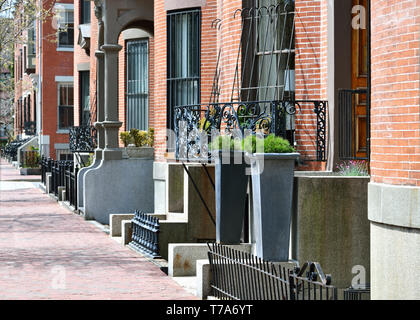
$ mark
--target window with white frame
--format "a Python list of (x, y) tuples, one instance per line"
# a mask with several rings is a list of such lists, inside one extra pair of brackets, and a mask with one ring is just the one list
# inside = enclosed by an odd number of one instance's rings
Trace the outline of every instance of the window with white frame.
[(73, 87), (73, 83), (58, 83), (58, 130), (66, 130), (73, 126), (73, 108), (74, 104), (73, 99), (73, 93), (74, 89)]
[(72, 8), (58, 5), (56, 10), (57, 14), (57, 30), (58, 34), (57, 44), (58, 48), (74, 48), (74, 11)]

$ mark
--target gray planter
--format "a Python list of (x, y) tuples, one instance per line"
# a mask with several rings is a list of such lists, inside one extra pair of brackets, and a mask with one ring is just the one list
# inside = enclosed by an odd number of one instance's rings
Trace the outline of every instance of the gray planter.
[[(224, 244), (239, 244), (242, 231), (246, 202), (246, 193), (248, 178), (245, 172), (246, 164), (243, 156), (244, 152), (234, 152), (230, 153), (230, 164), (223, 163), (222, 154), (223, 153), (219, 152), (219, 161), (216, 162), (215, 171), (216, 206), (216, 242)], [(241, 164), (234, 164), (234, 155), (240, 156)]]
[(138, 159), (142, 158), (153, 159), (154, 153), (154, 148), (152, 147), (141, 147), (129, 146), (124, 148), (123, 149), (123, 158), (134, 158)]
[(268, 261), (289, 261), (289, 255), (290, 226), (291, 220), (294, 170), (295, 160), (299, 157), (299, 153), (289, 153), (285, 154), (254, 154), (250, 157), (251, 163), (252, 183), (253, 205), (254, 233), (256, 244), (256, 255)]

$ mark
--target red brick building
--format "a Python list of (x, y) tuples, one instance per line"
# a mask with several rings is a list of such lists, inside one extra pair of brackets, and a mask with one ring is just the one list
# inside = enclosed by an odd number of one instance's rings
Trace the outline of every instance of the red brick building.
[[(372, 297), (376, 298), (405, 296), (398, 284), (389, 282), (387, 278), (401, 262), (408, 269), (415, 268), (420, 244), (420, 209), (418, 192), (420, 184), (420, 109), (419, 105), (420, 73), (419, 51), (420, 5), (418, 1), (317, 0), (275, 1), (224, 1), (202, 0), (176, 1), (154, 0), (153, 5), (153, 24), (146, 23), (140, 11), (149, 12), (153, 4), (138, 1), (139, 8), (130, 8), (139, 17), (121, 15), (114, 18), (123, 23), (126, 19), (133, 22), (124, 26), (118, 41), (122, 48), (119, 54), (118, 119), (114, 119), (112, 111), (107, 118), (109, 150), (116, 151), (111, 141), (115, 136), (112, 130), (120, 121), (119, 131), (137, 127), (141, 129), (155, 127), (155, 171), (164, 170), (166, 160), (173, 160), (173, 150), (168, 147), (166, 129), (173, 128), (175, 107), (182, 105), (200, 105), (205, 108), (212, 101), (223, 103), (247, 103), (258, 100), (260, 106), (266, 105), (265, 99), (272, 101), (284, 99), (295, 102), (296, 114), (290, 114), (285, 128), (287, 136), (301, 154), (300, 170), (334, 170), (337, 163), (343, 160), (364, 160), (369, 162), (371, 177), (368, 195), (369, 219), (371, 223), (371, 266)], [(74, 71), (89, 60), (78, 47)], [(291, 15), (290, 20), (281, 20), (286, 28), (274, 23), (279, 16), (277, 9)], [(94, 92), (91, 67), (90, 110), (93, 115), (95, 108), (92, 99)], [(418, 291), (411, 285), (405, 293), (418, 298)], [(106, 43), (105, 49), (111, 51), (119, 48), (113, 43)], [(92, 47), (95, 32), (92, 21), (90, 33)], [(75, 120), (81, 112), (80, 107), (75, 109)], [(252, 53), (245, 51), (249, 43), (253, 48)], [(93, 68), (92, 52), (91, 48), (90, 63)], [(279, 69), (271, 69), (273, 63)], [(411, 282), (407, 277), (402, 282)], [(131, 89), (130, 84), (139, 85)], [(127, 1), (127, 6), (135, 1)]]
[(65, 0), (61, 1), (41, 1), (44, 10), (50, 12), (42, 23), (36, 22), (33, 29), (28, 31), (31, 43), (19, 45), (15, 51), (16, 59), (16, 97), (15, 130), (17, 134), (24, 135), (23, 128), (25, 122), (31, 121), (36, 123), (36, 134), (39, 138), (40, 149), (42, 154), (53, 159), (65, 159), (71, 156), (68, 145), (68, 130), (73, 124), (73, 36), (74, 30), (73, 21), (74, 1)]

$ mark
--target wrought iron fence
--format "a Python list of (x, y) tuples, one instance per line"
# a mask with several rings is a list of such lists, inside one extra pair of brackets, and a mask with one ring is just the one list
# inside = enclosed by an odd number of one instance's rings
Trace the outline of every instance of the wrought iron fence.
[(132, 220), (132, 240), (129, 244), (129, 246), (152, 258), (156, 258), (160, 257), (159, 248), (159, 231), (160, 227), (158, 218), (149, 215), (140, 211), (135, 211), (134, 216)]
[(351, 287), (345, 290), (344, 291), (344, 300), (370, 300), (370, 285), (367, 285), (360, 288), (355, 288)]
[(46, 173), (52, 171), (52, 166), (53, 160), (50, 158), (43, 155), (41, 157), (41, 180), (42, 184), (46, 185)]
[(64, 175), (65, 183), (64, 181), (67, 200), (77, 211), (77, 178), (78, 170), (79, 170), (77, 166), (76, 165), (75, 167), (73, 162), (70, 163), (72, 164), (68, 164), (65, 169)]
[(175, 154), (178, 159), (186, 159), (190, 160), (201, 159), (210, 159), (211, 155), (208, 149), (214, 131), (220, 132), (224, 131), (227, 135), (235, 132), (243, 137), (247, 130), (251, 133), (259, 132), (265, 135), (272, 134), (288, 139), (291, 145), (296, 145), (297, 141), (295, 134), (295, 114), (302, 104), (310, 104), (314, 106), (313, 113), (316, 117), (313, 136), (316, 146), (313, 157), (309, 156), (304, 157), (308, 160), (326, 161), (326, 115), (327, 101), (284, 100), (282, 101), (264, 101), (244, 102), (212, 103), (205, 105), (192, 105), (176, 107), (174, 123), (175, 135)]
[(96, 147), (97, 140), (96, 129), (92, 126), (89, 125), (85, 126), (72, 127), (69, 131), (69, 148), (72, 153), (78, 152), (93, 152)]
[(17, 161), (17, 156), (18, 148), (19, 148), (25, 143), (30, 140), (28, 139), (23, 139), (19, 140), (15, 140), (10, 142), (5, 146), (4, 150), (4, 154), (5, 158), (9, 161)]
[[(370, 124), (370, 117), (369, 104), (365, 102), (366, 110), (366, 115), (362, 116), (365, 118), (365, 128), (361, 128), (362, 124), (356, 110), (357, 105), (361, 104), (360, 100), (362, 95), (367, 95), (367, 89), (359, 89), (355, 90), (349, 89), (339, 89), (339, 158), (343, 160), (369, 160), (370, 150), (369, 128)], [(366, 136), (359, 135), (359, 131), (365, 131)], [(365, 146), (365, 150), (359, 151), (362, 145)]]
[(220, 299), (231, 300), (333, 300), (337, 299), (337, 289), (331, 285), (331, 277), (323, 273), (319, 264), (310, 262), (306, 263), (300, 269), (297, 262), (284, 262), (278, 263), (268, 262), (251, 254), (237, 250), (218, 244), (208, 244), (209, 248), (208, 253), (212, 275), (211, 282), (211, 286), (214, 296)]

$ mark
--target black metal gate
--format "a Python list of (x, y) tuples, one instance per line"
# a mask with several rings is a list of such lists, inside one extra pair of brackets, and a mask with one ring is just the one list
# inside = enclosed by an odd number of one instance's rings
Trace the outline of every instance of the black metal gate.
[(210, 249), (208, 253), (212, 275), (211, 286), (214, 296), (220, 299), (229, 300), (337, 300), (337, 288), (331, 285), (331, 276), (324, 274), (319, 264), (315, 262), (307, 262), (300, 268), (296, 262), (288, 262), (274, 263), (265, 261), (251, 254), (233, 249), (222, 245), (213, 243), (208, 245)]
[(367, 89), (359, 89), (355, 90), (351, 89), (339, 89), (339, 158), (342, 160), (369, 160), (370, 154), (370, 111), (369, 104), (366, 105), (366, 140), (364, 143), (366, 146), (366, 157), (357, 157), (357, 130), (356, 105), (357, 97), (360, 95), (367, 95), (368, 93)]

